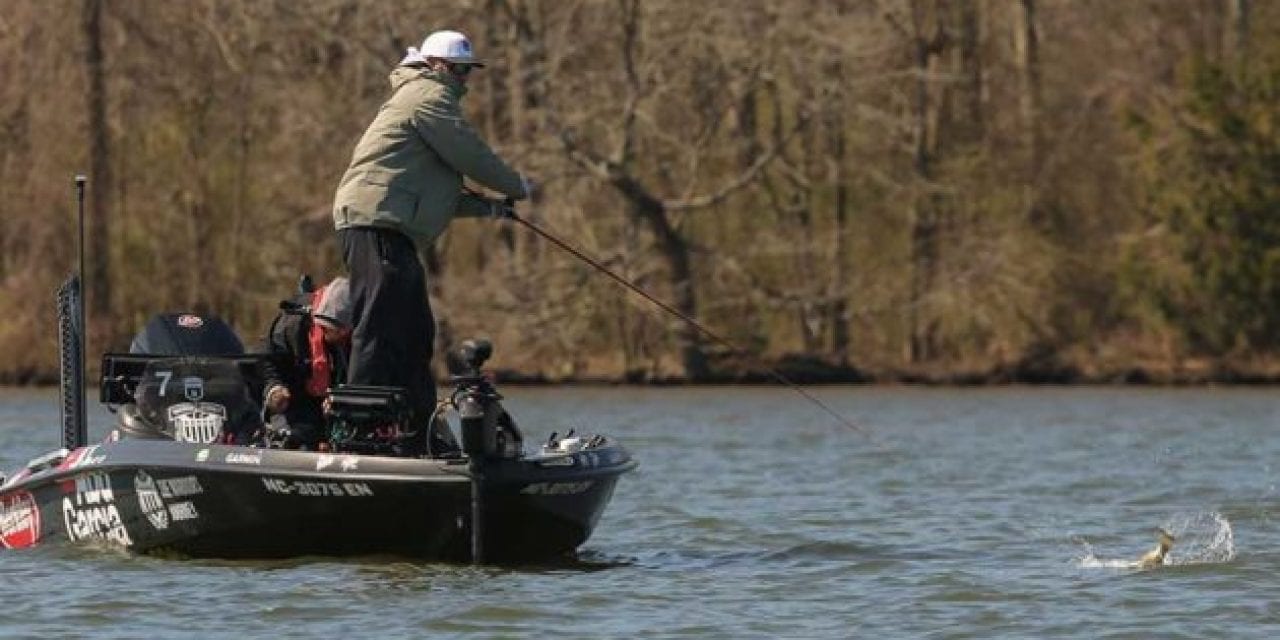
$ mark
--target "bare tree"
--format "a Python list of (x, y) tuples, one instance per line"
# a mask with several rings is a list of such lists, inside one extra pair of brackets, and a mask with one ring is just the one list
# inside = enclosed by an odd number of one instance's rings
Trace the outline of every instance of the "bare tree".
[[(560, 125), (559, 138), (568, 157), (589, 174), (614, 189), (627, 203), (627, 214), (648, 230), (655, 239), (657, 250), (667, 268), (675, 309), (689, 317), (697, 317), (698, 305), (690, 242), (678, 228), (676, 216), (720, 205), (736, 192), (752, 184), (788, 141), (807, 122), (808, 114), (802, 115), (776, 146), (759, 154), (751, 165), (712, 191), (665, 199), (637, 170), (636, 161), (642, 106), (652, 95), (652, 82), (641, 77), (641, 57), (645, 54), (642, 29), (646, 6), (635, 0), (620, 0), (622, 73), (625, 79), (615, 147), (608, 155), (597, 151), (595, 142), (586, 140), (572, 127)], [(710, 371), (701, 336), (696, 327), (685, 323), (678, 326), (679, 348), (685, 376), (694, 381), (707, 379)], [(708, 139), (719, 127), (719, 106), (708, 105), (700, 124)], [(704, 153), (696, 139), (688, 160), (694, 168), (702, 161)]]

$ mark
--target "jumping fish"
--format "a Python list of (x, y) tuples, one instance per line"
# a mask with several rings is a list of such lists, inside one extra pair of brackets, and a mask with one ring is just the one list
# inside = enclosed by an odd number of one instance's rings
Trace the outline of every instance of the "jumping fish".
[(1174, 536), (1161, 528), (1157, 528), (1155, 532), (1157, 542), (1157, 546), (1142, 556), (1137, 562), (1137, 566), (1141, 568), (1153, 568), (1164, 564), (1167, 554), (1172, 547), (1176, 540)]

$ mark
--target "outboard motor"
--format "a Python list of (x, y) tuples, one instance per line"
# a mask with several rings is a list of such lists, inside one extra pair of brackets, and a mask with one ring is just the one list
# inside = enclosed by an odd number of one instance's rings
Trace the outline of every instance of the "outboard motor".
[(132, 340), (129, 355), (104, 355), (102, 400), (108, 404), (120, 403), (120, 430), (130, 437), (171, 438), (179, 441), (203, 443), (226, 440), (242, 443), (262, 426), (260, 408), (253, 399), (245, 370), (255, 368), (253, 360), (246, 357), (243, 343), (230, 326), (217, 317), (183, 313), (169, 313), (154, 316)]

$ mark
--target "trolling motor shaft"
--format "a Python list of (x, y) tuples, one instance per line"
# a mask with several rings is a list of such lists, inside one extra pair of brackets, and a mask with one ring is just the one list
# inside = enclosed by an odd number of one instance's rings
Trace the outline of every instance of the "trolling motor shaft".
[(471, 480), (471, 555), (473, 564), (484, 563), (483, 541), (484, 537), (484, 492), (486, 468), (489, 464), (504, 459), (518, 459), (522, 449), (522, 436), (500, 402), (502, 397), (481, 370), (482, 364), (492, 356), (492, 344), (487, 339), (465, 340), (451, 356), (458, 372), (450, 378), (456, 386), (451, 402), (460, 414), (462, 449), (469, 459), (468, 470)]

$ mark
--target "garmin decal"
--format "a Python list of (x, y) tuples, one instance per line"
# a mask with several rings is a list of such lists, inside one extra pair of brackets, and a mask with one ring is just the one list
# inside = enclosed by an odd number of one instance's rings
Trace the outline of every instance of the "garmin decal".
[(249, 453), (232, 452), (225, 455), (224, 462), (232, 464), (243, 464), (260, 465), (262, 462), (262, 454), (257, 452)]

